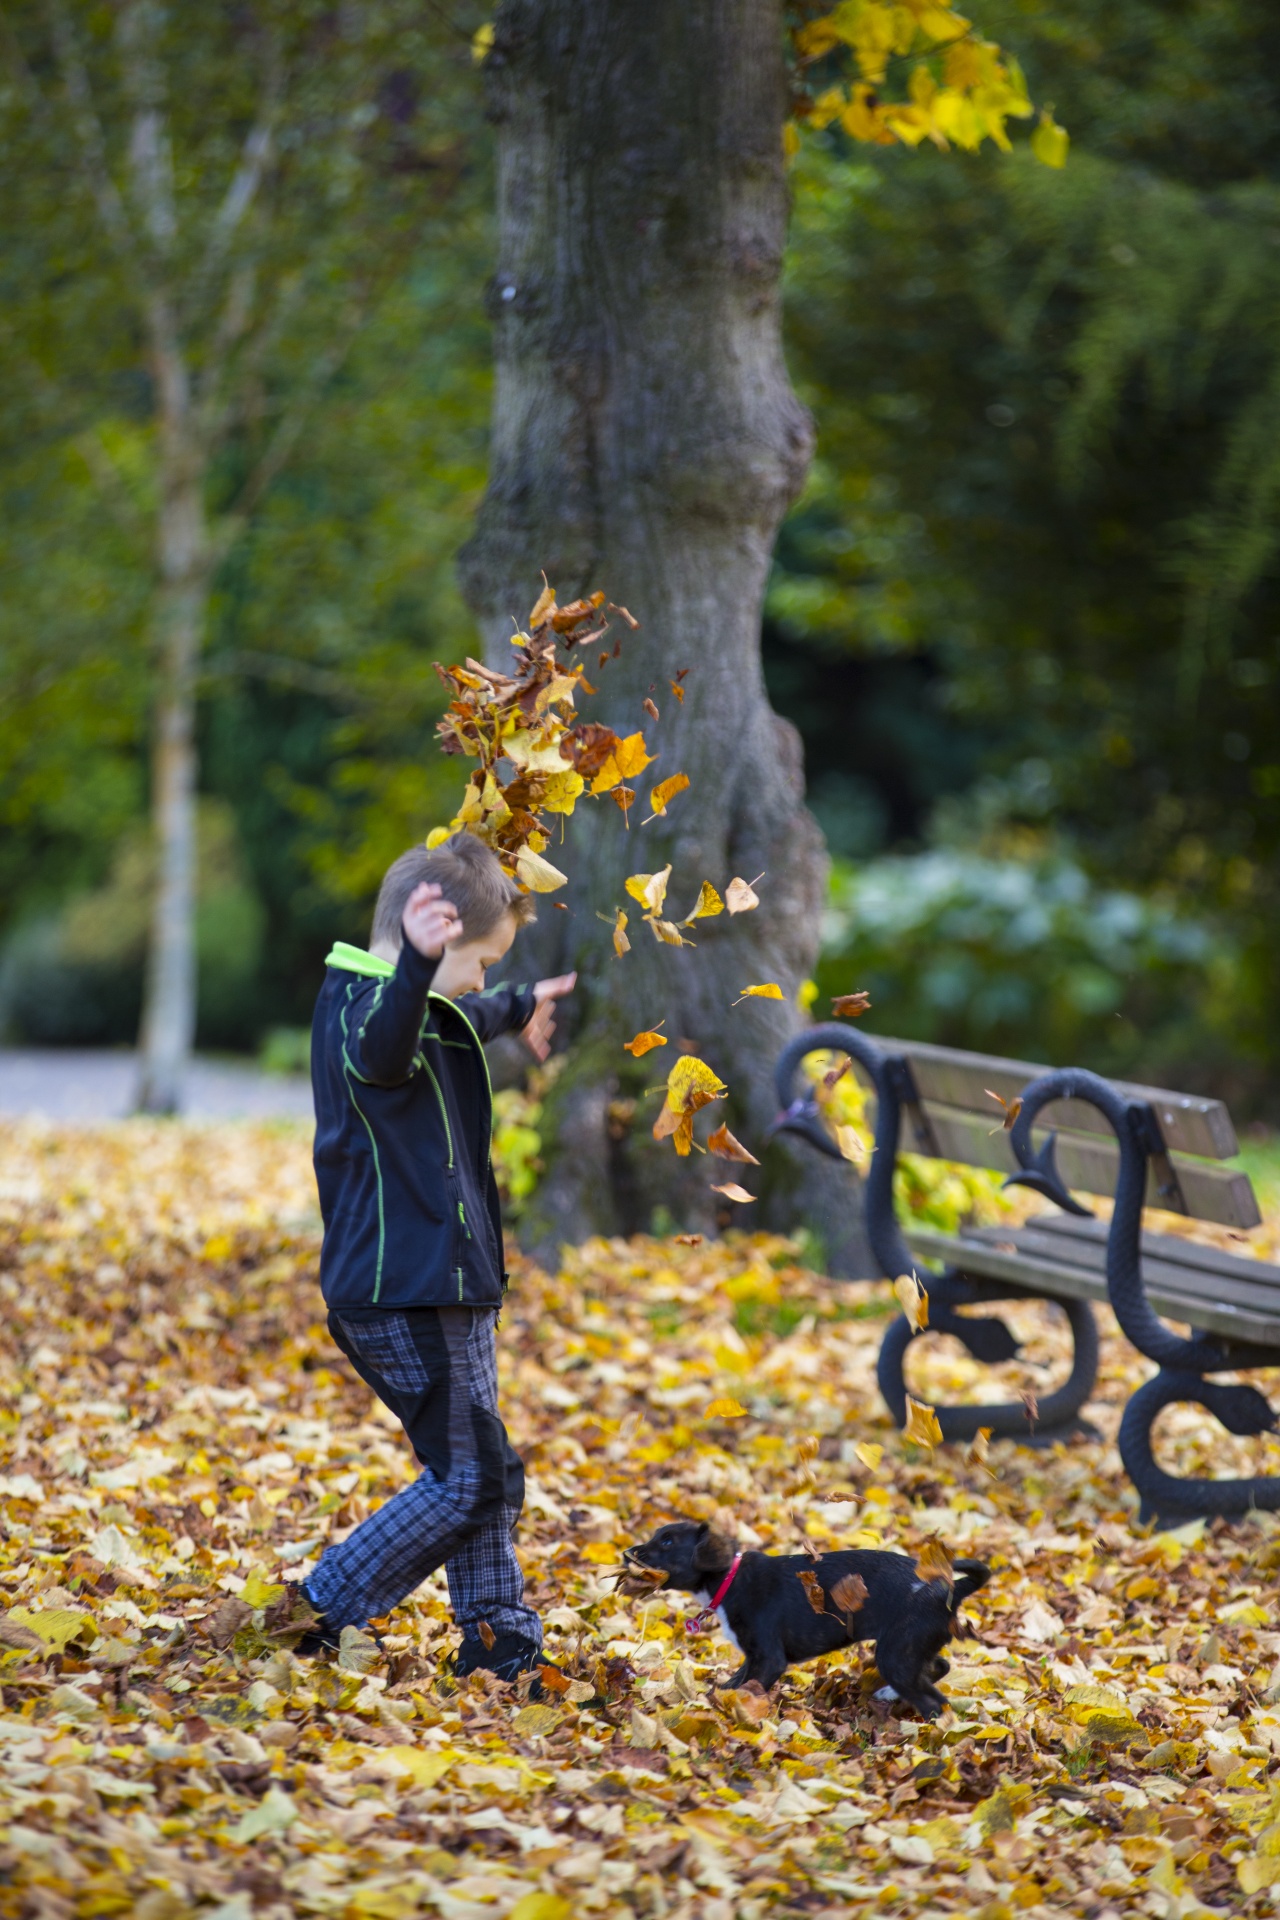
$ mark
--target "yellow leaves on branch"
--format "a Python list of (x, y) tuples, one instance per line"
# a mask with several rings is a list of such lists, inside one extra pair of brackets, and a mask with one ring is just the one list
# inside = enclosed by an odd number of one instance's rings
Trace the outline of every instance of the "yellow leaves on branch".
[(687, 1157), (693, 1147), (693, 1118), (702, 1107), (724, 1096), (728, 1089), (707, 1064), (694, 1055), (684, 1055), (674, 1063), (668, 1076), (664, 1103), (652, 1129), (654, 1139), (658, 1141), (671, 1137), (678, 1156)]
[[(1007, 152), (1011, 147), (1006, 121), (1029, 118), (1034, 111), (1018, 61), (975, 33), (971, 21), (938, 0), (843, 0), (833, 10), (794, 29), (793, 43), (801, 76), (820, 66), (822, 78), (811, 81), (797, 108), (798, 119), (817, 130), (837, 122), (852, 139), (868, 143), (918, 145), (926, 139), (938, 147), (976, 151), (987, 138)], [(1036, 158), (1052, 167), (1064, 166), (1070, 141), (1045, 108), (1030, 142)], [(904, 64), (911, 63), (904, 94), (898, 83)]]

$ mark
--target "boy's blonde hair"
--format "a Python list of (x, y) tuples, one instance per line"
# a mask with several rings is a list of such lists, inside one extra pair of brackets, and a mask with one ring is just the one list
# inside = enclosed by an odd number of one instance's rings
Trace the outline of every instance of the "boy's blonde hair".
[(491, 933), (507, 913), (521, 926), (535, 918), (534, 902), (501, 867), (494, 852), (464, 830), (431, 851), (420, 844), (409, 849), (392, 863), (383, 878), (373, 916), (371, 944), (401, 945), (403, 941), (403, 915), (409, 898), (420, 883), (429, 882), (441, 886), (442, 897), (452, 903), (461, 918), (464, 940), (476, 940)]

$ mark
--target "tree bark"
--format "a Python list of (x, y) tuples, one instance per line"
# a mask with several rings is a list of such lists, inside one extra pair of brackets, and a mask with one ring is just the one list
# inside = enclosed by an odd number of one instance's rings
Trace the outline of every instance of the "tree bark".
[(196, 868), (196, 691), (213, 563), (204, 507), (205, 457), (192, 420), (192, 398), (185, 364), (163, 303), (153, 302), (150, 318), (160, 426), (160, 492), (154, 646), (158, 687), (153, 720), (152, 803), (157, 865), (140, 1040), (141, 1068), (136, 1104), (142, 1112), (173, 1113), (181, 1109), (185, 1077), (195, 1036), (197, 980), (194, 928)]
[[(779, 289), (787, 210), (782, 147), (786, 93), (779, 0), (501, 0), (486, 70), (499, 141), (499, 262), (492, 289), (497, 365), (489, 488), (461, 572), (494, 663), (501, 663), (546, 571), (562, 598), (599, 585), (643, 622), (617, 661), (587, 675), (600, 686), (589, 715), (628, 733), (643, 725), (662, 752), (653, 779), (685, 771), (693, 786), (645, 827), (647, 775), (628, 832), (611, 800), (579, 803), (566, 850), (568, 914), (541, 903), (540, 964), (580, 970), (572, 1054), (550, 1100), (547, 1169), (530, 1217), (533, 1242), (649, 1228), (661, 1208), (681, 1227), (803, 1223), (822, 1232), (833, 1271), (871, 1272), (853, 1174), (781, 1143), (765, 1150), (775, 1054), (802, 1021), (794, 996), (816, 959), (827, 870), (820, 832), (805, 808), (799, 736), (769, 708), (760, 664), (760, 610), (775, 534), (811, 458), (811, 424), (788, 384), (781, 346)], [(762, 1159), (759, 1206), (732, 1208), (709, 1188), (744, 1171), (698, 1155), (682, 1162), (650, 1136), (662, 1079), (684, 1040), (729, 1084), (723, 1115)], [(696, 950), (657, 945), (622, 889), (625, 876), (671, 864), (669, 918), (689, 912), (702, 882), (762, 876), (758, 911), (696, 923)], [(620, 1042), (663, 1019), (671, 1047), (633, 1064)], [(618, 960), (597, 912), (631, 909), (632, 952)], [(780, 984), (786, 1000), (734, 1002), (747, 984)], [(641, 709), (646, 695), (662, 710), (655, 728)], [(687, 667), (682, 705), (668, 683)]]

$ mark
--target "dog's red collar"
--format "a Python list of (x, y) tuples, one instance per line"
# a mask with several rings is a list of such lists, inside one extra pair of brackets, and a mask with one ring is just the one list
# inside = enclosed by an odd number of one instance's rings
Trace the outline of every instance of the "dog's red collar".
[(738, 1572), (743, 1557), (740, 1552), (735, 1554), (728, 1571), (707, 1607), (686, 1622), (686, 1630), (690, 1632), (706, 1631), (716, 1611), (723, 1602)]

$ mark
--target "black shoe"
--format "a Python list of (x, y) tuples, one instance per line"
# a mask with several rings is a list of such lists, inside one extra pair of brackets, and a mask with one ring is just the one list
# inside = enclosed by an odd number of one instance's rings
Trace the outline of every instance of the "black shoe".
[(304, 1658), (313, 1657), (324, 1651), (338, 1651), (340, 1644), (339, 1630), (330, 1626), (310, 1599), (304, 1588), (292, 1588), (268, 1610), (264, 1620), (264, 1628), (268, 1636), (296, 1655)]
[[(456, 1651), (446, 1664), (453, 1677), (462, 1678), (476, 1672), (487, 1671), (502, 1681), (515, 1682), (521, 1674), (532, 1672), (537, 1674), (551, 1663), (544, 1659), (541, 1648), (513, 1632), (508, 1631), (495, 1634), (492, 1645), (487, 1647), (479, 1636), (465, 1635)], [(529, 1699), (542, 1699), (544, 1690), (540, 1679), (536, 1677), (529, 1691)]]
[(313, 1628), (305, 1632), (292, 1648), (295, 1657), (312, 1658), (326, 1651), (337, 1652), (340, 1648), (340, 1632), (329, 1626), (321, 1617)]

